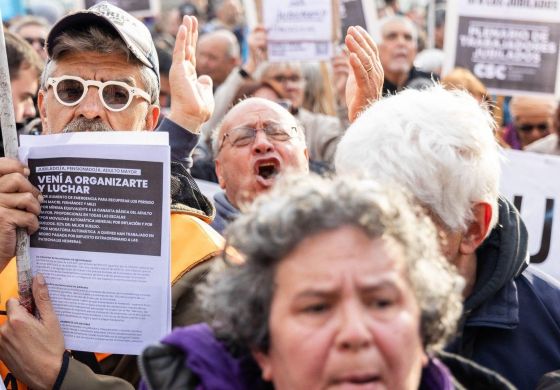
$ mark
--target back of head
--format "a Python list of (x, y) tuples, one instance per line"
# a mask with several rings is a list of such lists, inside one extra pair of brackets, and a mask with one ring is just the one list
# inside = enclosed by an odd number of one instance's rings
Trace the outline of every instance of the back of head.
[(14, 80), (19, 77), (19, 71), (23, 69), (33, 68), (36, 72), (38, 78), (43, 69), (43, 61), (31, 45), (20, 37), (10, 32), (6, 31), (4, 33), (9, 70), (11, 79)]
[(465, 68), (458, 67), (455, 68), (441, 80), (442, 85), (448, 89), (464, 89), (480, 101), (488, 97), (488, 91), (484, 85), (472, 72)]
[(494, 122), (489, 112), (467, 93), (462, 91), (446, 91), (441, 85), (420, 91), (408, 90), (377, 102), (366, 110), (348, 130), (338, 146), (335, 158), (335, 166), (338, 173), (343, 174), (356, 171), (364, 171), (382, 180), (393, 181), (405, 186), (416, 198), (453, 231), (463, 231), (473, 218), (471, 208), (474, 202), (486, 201), (492, 206), (492, 227), (496, 222), (498, 213), (497, 206), (500, 166), (499, 148), (493, 134)]

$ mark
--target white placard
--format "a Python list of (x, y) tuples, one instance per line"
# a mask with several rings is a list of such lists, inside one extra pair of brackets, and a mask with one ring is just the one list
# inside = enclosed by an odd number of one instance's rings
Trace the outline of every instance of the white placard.
[(463, 67), (472, 71), (487, 87), (492, 94), (505, 95), (555, 95), (560, 98), (560, 68), (559, 53), (560, 31), (560, 0), (525, 0), (521, 1), (505, 0), (458, 0), (447, 2), (444, 75), (455, 67)]
[(268, 61), (320, 60), (331, 59), (333, 52), (333, 3), (329, 0), (262, 0), (263, 22), (267, 30), (268, 50)]
[(512, 150), (505, 151), (506, 159), (502, 166), (501, 193), (519, 208), (521, 215), (529, 233), (529, 252), (532, 264), (560, 280), (560, 181), (556, 180), (560, 171), (560, 157)]
[(171, 319), (170, 301), (170, 152), (167, 133), (153, 132), (85, 132), (44, 136), (21, 136), (20, 159), (30, 167), (30, 180), (42, 193), (44, 198), (39, 219), (40, 230), (30, 237), (30, 254), (33, 274), (42, 273), (47, 281), (51, 298), (65, 337), (65, 348), (86, 351), (125, 354), (139, 354), (147, 344), (156, 342), (170, 331)]

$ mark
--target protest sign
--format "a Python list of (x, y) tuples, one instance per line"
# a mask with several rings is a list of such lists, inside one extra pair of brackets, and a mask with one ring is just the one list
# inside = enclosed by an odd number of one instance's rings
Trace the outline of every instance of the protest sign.
[(260, 0), (257, 8), (261, 14), (261, 19), (267, 31), (268, 51), (268, 61), (311, 61), (330, 60), (333, 54), (333, 44), (337, 39), (338, 12), (336, 0), (329, 1), (321, 0)]
[(377, 20), (377, 10), (373, 1), (365, 0), (340, 0), (341, 38), (343, 41), (348, 28), (349, 27), (358, 25), (366, 29), (370, 35), (376, 39), (378, 38), (378, 33), (375, 27)]
[[(138, 18), (147, 17), (151, 17), (159, 15), (160, 11), (160, 0), (111, 0), (110, 3), (126, 11), (134, 16)], [(84, 3), (82, 8), (89, 8), (101, 2), (107, 0), (83, 0)]]
[(560, 96), (560, 68), (558, 44), (560, 40), (560, 0), (459, 0), (447, 2), (446, 33), (445, 45), (446, 59), (444, 66), (444, 75), (454, 67), (463, 67), (472, 71), (487, 87), (491, 93), (502, 95), (553, 95)]
[(511, 150), (506, 152), (506, 159), (503, 164), (502, 169), (501, 193), (518, 208), (529, 233), (529, 251), (531, 263), (560, 280), (560, 182), (552, 179), (556, 177), (560, 171), (560, 157)]
[(170, 155), (167, 134), (142, 132), (86, 132), (36, 137), (22, 135), (20, 156), (30, 167), (30, 181), (41, 191), (44, 198), (39, 219), (40, 229), (31, 237), (30, 254), (33, 274), (40, 272), (45, 276), (53, 304), (63, 330), (66, 348), (85, 351), (127, 354), (139, 354), (146, 345), (157, 341), (170, 331)]

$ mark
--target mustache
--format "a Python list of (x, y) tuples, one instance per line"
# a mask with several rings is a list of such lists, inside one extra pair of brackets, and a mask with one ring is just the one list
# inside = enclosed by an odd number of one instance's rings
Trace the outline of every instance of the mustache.
[(78, 132), (103, 131), (114, 131), (111, 127), (99, 119), (77, 118), (73, 120), (63, 129), (63, 133)]

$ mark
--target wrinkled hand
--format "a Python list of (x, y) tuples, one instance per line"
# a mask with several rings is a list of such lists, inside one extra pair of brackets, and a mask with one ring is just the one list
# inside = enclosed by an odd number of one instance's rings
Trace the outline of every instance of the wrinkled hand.
[(184, 128), (196, 133), (200, 131), (201, 125), (209, 119), (214, 109), (214, 102), (211, 77), (204, 75), (197, 78), (195, 51), (198, 38), (198, 22), (196, 18), (186, 15), (177, 34), (169, 76), (170, 83), (171, 105), (168, 118)]
[(8, 319), (0, 328), (0, 358), (17, 378), (33, 389), (52, 389), (61, 367), (64, 350), (64, 338), (57, 318), (52, 306), (47, 287), (43, 277), (39, 274), (33, 279), (33, 294), (37, 309), (40, 315), (40, 319), (35, 318), (13, 298), (7, 301), (7, 313)]
[(349, 58), (347, 50), (340, 50), (332, 59), (331, 64), (333, 72), (333, 81), (337, 102), (341, 106), (346, 106), (346, 87), (350, 71), (349, 62)]
[(261, 25), (258, 25), (249, 35), (247, 41), (248, 43), (249, 53), (247, 61), (243, 67), (245, 71), (249, 74), (253, 74), (253, 73), (261, 63), (267, 60), (267, 36), (265, 28)]
[(350, 66), (351, 70), (346, 87), (346, 101), (348, 108), (348, 117), (351, 123), (356, 119), (360, 112), (364, 110), (369, 105), (381, 97), (384, 77), (383, 69), (380, 61), (377, 47), (373, 40), (363, 28), (358, 26), (352, 26), (348, 30), (345, 40), (347, 46), (350, 53)]
[(42, 197), (38, 189), (33, 186), (28, 180), (27, 177), (29, 170), (17, 160), (6, 158), (0, 158), (0, 273), (14, 255), (15, 257), (16, 243), (16, 228), (20, 227), (26, 229), (29, 234), (33, 233), (39, 228), (38, 217), (41, 209), (40, 204)]

